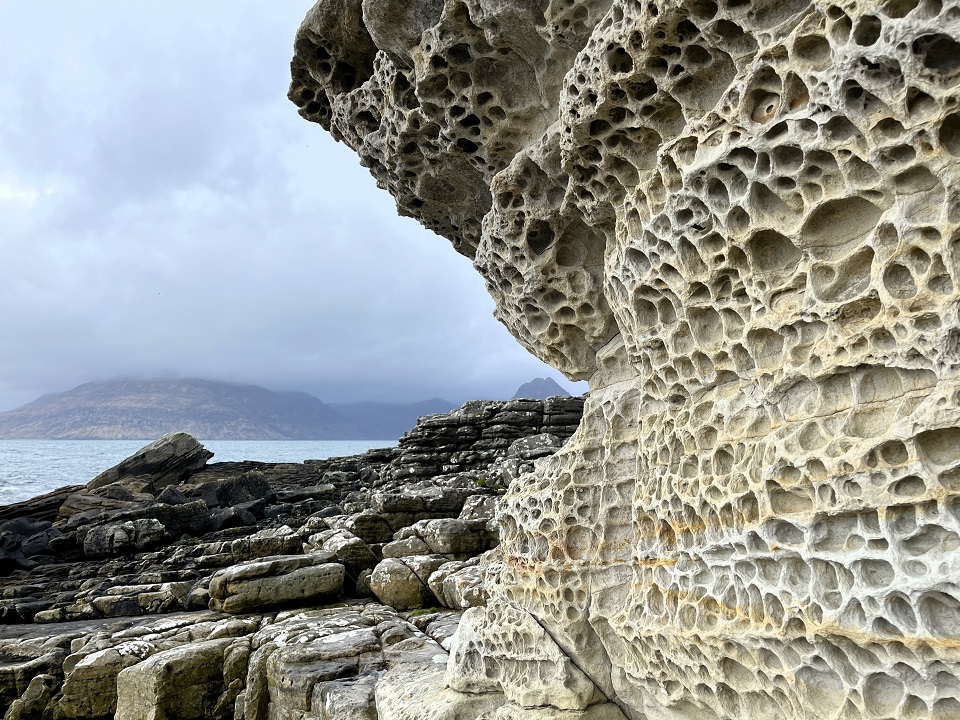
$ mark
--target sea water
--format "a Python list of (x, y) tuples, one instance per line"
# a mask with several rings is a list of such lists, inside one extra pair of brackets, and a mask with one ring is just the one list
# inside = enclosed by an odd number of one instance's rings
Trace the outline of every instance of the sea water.
[[(21, 501), (56, 489), (65, 485), (84, 484), (103, 471), (115, 465), (151, 441), (142, 440), (0, 440), (0, 505)], [(319, 459), (360, 454), (370, 449), (395, 446), (397, 442), (386, 440), (351, 440), (347, 441), (203, 441), (203, 445), (215, 455), (209, 462), (253, 460), (268, 462), (301, 462), (308, 459)]]

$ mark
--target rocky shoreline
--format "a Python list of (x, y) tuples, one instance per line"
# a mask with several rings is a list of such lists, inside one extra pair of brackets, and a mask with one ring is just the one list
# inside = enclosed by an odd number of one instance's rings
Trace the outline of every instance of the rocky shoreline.
[(499, 541), (494, 511), (497, 496), (538, 458), (554, 454), (578, 427), (584, 399), (559, 398), (468, 403), (452, 413), (423, 417), (397, 446), (350, 457), (293, 463), (208, 463), (211, 454), (188, 434), (167, 435), (89, 482), (0, 509), (0, 709), (6, 719), (47, 718), (401, 718), (420, 704), (416, 694), (430, 694), (430, 711), (414, 717), (442, 717), (444, 704), (479, 715), (504, 703), (496, 693), (470, 696), (445, 687), (443, 677), (451, 639), (463, 612), (486, 603), (481, 576)]

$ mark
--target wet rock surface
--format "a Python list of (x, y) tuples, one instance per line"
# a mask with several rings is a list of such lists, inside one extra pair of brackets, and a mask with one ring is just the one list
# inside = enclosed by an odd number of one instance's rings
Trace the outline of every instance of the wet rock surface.
[[(190, 436), (165, 437), (86, 485), (15, 506), (20, 513), (36, 506), (41, 519), (18, 513), (0, 525), (7, 559), (0, 585), (0, 711), (10, 718), (166, 718), (378, 717), (377, 687), (386, 672), (412, 677), (422, 672), (441, 683), (451, 639), (463, 610), (486, 601), (480, 586), (483, 556), (498, 544), (493, 507), (510, 479), (504, 464), (524, 455), (516, 441), (544, 436), (544, 401), (472, 403), (448, 415), (427, 416), (393, 448), (299, 464), (246, 462), (206, 464), (208, 452)], [(572, 422), (551, 427), (551, 447), (572, 432)], [(567, 418), (580, 413), (582, 398), (561, 399)], [(480, 440), (502, 435), (493, 448)], [(525, 426), (512, 414), (524, 407)]]

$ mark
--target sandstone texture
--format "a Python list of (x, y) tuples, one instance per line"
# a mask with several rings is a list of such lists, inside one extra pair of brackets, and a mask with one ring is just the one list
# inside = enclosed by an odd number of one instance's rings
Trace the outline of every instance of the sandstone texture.
[(486, 718), (626, 716), (636, 718), (960, 718), (960, 326), (957, 287), (960, 277), (960, 4), (952, 0), (646, 0), (362, 0), (321, 0), (297, 32), (290, 96), (302, 114), (353, 148), (404, 213), (449, 239), (484, 275), (499, 318), (526, 348), (572, 378), (591, 381), (581, 427), (568, 444), (528, 472), (518, 466), (499, 511), (500, 547), (486, 561), (486, 608), (472, 610), (451, 656), (446, 684), (458, 692), (502, 693), (507, 703)]

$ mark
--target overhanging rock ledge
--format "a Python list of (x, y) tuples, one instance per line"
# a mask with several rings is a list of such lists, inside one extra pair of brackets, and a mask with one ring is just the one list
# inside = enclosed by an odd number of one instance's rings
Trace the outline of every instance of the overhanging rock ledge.
[(487, 568), (488, 605), (465, 616), (447, 671), (447, 684), (459, 693), (502, 693), (506, 704), (488, 717), (773, 718), (960, 718), (960, 328), (957, 288), (960, 277), (960, 3), (951, 0), (811, 1), (805, 0), (637, 1), (629, 0), (323, 0), (310, 11), (297, 36), (290, 96), (303, 114), (352, 147), (406, 213), (447, 238), (476, 264), (497, 304), (496, 315), (525, 347), (573, 379), (591, 380), (581, 428), (568, 445), (512, 485), (500, 509), (502, 555)]

